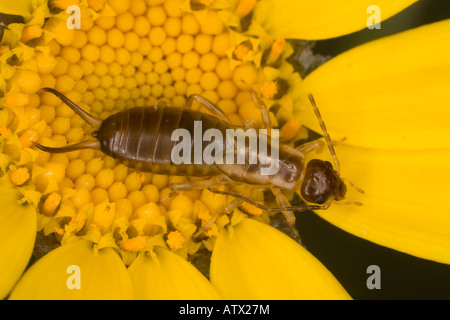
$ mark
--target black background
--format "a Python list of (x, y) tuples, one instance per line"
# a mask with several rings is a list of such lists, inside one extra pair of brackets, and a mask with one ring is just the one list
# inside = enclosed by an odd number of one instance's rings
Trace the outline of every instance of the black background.
[[(450, 299), (450, 266), (421, 259), (384, 247), (372, 243), (349, 234), (335, 227), (311, 212), (297, 214), (297, 223), (303, 242), (307, 249), (329, 269), (354, 299)], [(313, 51), (320, 54), (334, 56), (355, 46), (369, 41), (416, 27), (425, 24), (450, 18), (450, 0), (421, 0), (397, 15), (381, 23), (381, 29), (366, 29), (353, 34), (328, 40), (318, 41)], [(366, 283), (368, 276), (367, 267), (371, 265), (379, 265), (381, 272), (381, 289), (368, 290)]]

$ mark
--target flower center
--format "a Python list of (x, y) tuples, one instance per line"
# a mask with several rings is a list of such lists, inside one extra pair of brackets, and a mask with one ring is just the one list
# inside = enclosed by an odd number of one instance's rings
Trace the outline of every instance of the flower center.
[[(230, 220), (224, 212), (231, 199), (205, 190), (171, 191), (170, 184), (193, 182), (194, 178), (139, 172), (96, 150), (87, 149), (58, 154), (52, 154), (33, 148), (33, 141), (52, 147), (60, 147), (92, 138), (93, 129), (57, 98), (48, 92), (38, 93), (41, 87), (55, 88), (83, 109), (100, 119), (129, 108), (154, 105), (158, 100), (177, 107), (185, 107), (190, 94), (199, 94), (221, 108), (233, 125), (243, 125), (246, 121), (261, 126), (261, 115), (248, 89), (253, 88), (266, 102), (269, 108), (287, 92), (280, 89), (280, 83), (288, 83), (287, 77), (268, 65), (284, 59), (283, 54), (287, 45), (283, 38), (260, 42), (256, 37), (239, 34), (229, 29), (223, 17), (233, 15), (239, 19), (247, 16), (255, 5), (255, 1), (240, 1), (234, 11), (227, 15), (214, 8), (213, 1), (199, 1), (191, 8), (185, 6), (183, 0), (151, 1), (88, 1), (88, 9), (78, 1), (49, 1), (49, 18), (44, 25), (33, 24), (25, 26), (19, 39), (30, 46), (19, 58), (27, 57), (9, 79), (5, 100), (8, 109), (3, 111), (0, 126), (3, 152), (8, 158), (10, 180), (17, 186), (22, 186), (21, 192), (39, 208), (39, 230), (46, 235), (52, 235), (63, 244), (75, 237), (81, 237), (97, 243), (99, 247), (113, 247), (120, 251), (125, 261), (141, 250), (150, 250), (155, 246), (166, 246), (182, 255), (193, 254), (201, 247), (212, 248), (214, 235)], [(81, 6), (81, 29), (68, 29), (65, 22), (69, 16), (63, 9), (72, 4)], [(248, 214), (261, 216), (262, 211), (246, 204), (242, 209)], [(298, 130), (299, 123), (291, 124), (284, 130), (293, 137)], [(264, 73), (260, 69), (263, 56), (268, 69)], [(256, 192), (257, 201), (263, 201), (262, 192)], [(1, 50), (2, 56), (11, 55), (10, 50)]]

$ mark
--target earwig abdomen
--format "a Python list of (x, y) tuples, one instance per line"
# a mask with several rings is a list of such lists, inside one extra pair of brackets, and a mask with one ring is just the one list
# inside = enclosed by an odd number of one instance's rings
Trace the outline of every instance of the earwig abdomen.
[(199, 176), (209, 176), (221, 173), (215, 166), (207, 166), (200, 164), (194, 164), (193, 158), (190, 164), (175, 165), (171, 160), (171, 154), (176, 141), (171, 140), (172, 131), (181, 128), (193, 133), (194, 121), (202, 121), (204, 127), (213, 128), (220, 125), (220, 119), (196, 111), (172, 107), (160, 107), (156, 108), (148, 107), (140, 107), (126, 110), (112, 115), (104, 120), (99, 130), (95, 133), (95, 137), (99, 140), (101, 151), (130, 167), (143, 171), (164, 174)]
[[(279, 169), (274, 175), (261, 175), (261, 163), (251, 164), (247, 162), (243, 164), (227, 164), (224, 157), (223, 164), (208, 165), (204, 161), (195, 164), (194, 135), (194, 125), (196, 121), (201, 121), (201, 138), (206, 130), (214, 128), (220, 131), (225, 138), (227, 129), (240, 129), (218, 118), (195, 110), (164, 106), (159, 107), (142, 107), (129, 109), (112, 115), (104, 120), (100, 128), (94, 135), (99, 140), (101, 151), (130, 167), (143, 171), (161, 174), (168, 174), (184, 176), (212, 176), (225, 173), (231, 180), (253, 184), (269, 184), (288, 189), (293, 189), (299, 180), (304, 164), (303, 158), (288, 148), (281, 147), (279, 151), (279, 158), (273, 160), (279, 163)], [(171, 139), (173, 132), (177, 129), (185, 129), (193, 138), (191, 146), (191, 159), (190, 163), (176, 164), (172, 162), (172, 150), (178, 142)], [(204, 149), (210, 142), (196, 139), (195, 144), (201, 143), (200, 151)], [(226, 149), (224, 140), (224, 150)]]
[[(271, 156), (271, 161), (276, 161), (278, 166), (277, 171), (273, 174), (263, 174), (261, 169), (269, 167), (272, 165), (271, 163), (263, 165), (261, 163), (253, 164), (245, 163), (247, 164), (229, 164), (217, 165), (221, 170), (225, 174), (234, 181), (242, 182), (250, 184), (261, 185), (269, 185), (290, 190), (294, 190), (298, 188), (302, 178), (302, 172), (304, 168), (304, 158), (294, 150), (286, 146), (280, 145), (278, 157), (272, 158)], [(270, 141), (269, 144), (270, 149)]]

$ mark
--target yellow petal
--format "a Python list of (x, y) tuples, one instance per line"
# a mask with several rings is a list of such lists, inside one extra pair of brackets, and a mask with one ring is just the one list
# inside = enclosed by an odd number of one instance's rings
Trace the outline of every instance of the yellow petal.
[(226, 299), (349, 299), (348, 295), (329, 271), (305, 249), (296, 242), (274, 228), (251, 219), (244, 219), (231, 231), (223, 229), (216, 242), (211, 261), (211, 282)]
[(33, 11), (33, 4), (32, 6), (33, 1), (31, 0), (17, 0), (13, 1), (2, 1), (0, 5), (0, 12), (3, 13), (13, 15), (18, 15), (22, 16), (26, 18), (30, 17), (30, 16)]
[(450, 19), (449, 19), (371, 42), (355, 48), (332, 59), (307, 76), (298, 89), (301, 101), (299, 116), (305, 125), (321, 133), (318, 123), (307, 97), (308, 92), (313, 94), (332, 138), (336, 140), (346, 137), (346, 143), (359, 146), (389, 149), (394, 148), (450, 148), (450, 127), (447, 122), (450, 117), (450, 96), (447, 91), (450, 86)]
[[(0, 298), (5, 298), (22, 274), (30, 259), (35, 241), (36, 233), (36, 210), (30, 205), (19, 205), (18, 201), (21, 197), (18, 191), (6, 181), (2, 181), (0, 189), (0, 203), (2, 210), (0, 210), (0, 284)], [(6, 174), (1, 180), (8, 179)]]
[(448, 200), (448, 195), (450, 176), (450, 149), (432, 150), (407, 150), (409, 151), (368, 149), (343, 145), (338, 147), (336, 151), (341, 161), (342, 175), (364, 190), (366, 194), (360, 194), (348, 186), (347, 200), (363, 202), (363, 206), (343, 205), (333, 205), (328, 209), (315, 211), (320, 216), (336, 226), (359, 237), (369, 240), (378, 244), (422, 258), (444, 263), (450, 264), (450, 204)]
[(124, 264), (115, 251), (111, 248), (101, 249), (95, 256), (92, 243), (86, 240), (79, 240), (56, 249), (46, 255), (35, 263), (24, 275), (12, 292), (10, 298), (17, 299), (132, 299), (133, 295), (130, 279)]
[(367, 0), (355, 0), (339, 1), (317, 0), (313, 1), (307, 0), (267, 0), (261, 2), (256, 6), (254, 16), (267, 32), (275, 36), (282, 36), (286, 38), (292, 38), (312, 40), (317, 40), (331, 38), (351, 33), (367, 27), (367, 21), (373, 14), (373, 10), (368, 10), (369, 6), (376, 4), (379, 8), (381, 21), (389, 18), (417, 1), (418, 0), (399, 0), (395, 1), (385, 0), (380, 0), (375, 2)]
[(206, 278), (194, 267), (190, 263), (168, 250), (164, 249), (157, 250), (157, 259), (150, 257), (143, 253), (141, 253), (128, 269), (132, 280), (136, 299), (155, 299), (159, 300), (163, 299), (170, 300), (186, 299), (191, 300), (220, 299), (220, 295)]

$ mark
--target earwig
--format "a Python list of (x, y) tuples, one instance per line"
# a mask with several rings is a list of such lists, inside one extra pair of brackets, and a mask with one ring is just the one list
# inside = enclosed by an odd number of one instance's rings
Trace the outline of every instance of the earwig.
[[(188, 98), (187, 107), (191, 107), (195, 100), (212, 112), (215, 116), (188, 108), (179, 108), (158, 103), (151, 107), (139, 107), (128, 109), (114, 114), (102, 121), (89, 114), (56, 90), (44, 87), (41, 91), (47, 91), (57, 96), (95, 129), (93, 139), (62, 147), (55, 148), (33, 143), (38, 148), (46, 152), (55, 153), (67, 152), (87, 148), (98, 149), (127, 166), (141, 171), (182, 176), (193, 176), (212, 177), (208, 180), (171, 186), (176, 190), (183, 190), (199, 188), (205, 188), (214, 193), (232, 196), (237, 199), (247, 202), (261, 209), (273, 212), (282, 212), (291, 225), (296, 221), (292, 211), (316, 210), (326, 209), (333, 203), (343, 200), (347, 190), (344, 179), (340, 177), (340, 166), (334, 148), (319, 111), (311, 94), (309, 98), (318, 119), (334, 163), (334, 168), (330, 162), (317, 159), (313, 159), (306, 163), (305, 154), (322, 146), (323, 142), (319, 140), (294, 148), (280, 144), (278, 158), (270, 161), (277, 161), (278, 171), (272, 175), (262, 175), (263, 164), (259, 163), (231, 164), (221, 163), (209, 164), (192, 161), (188, 164), (174, 164), (171, 158), (172, 151), (177, 143), (170, 138), (175, 129), (184, 129), (193, 134), (195, 121), (202, 121), (202, 136), (206, 130), (214, 128), (224, 132), (228, 129), (243, 128), (230, 124), (225, 114), (216, 106), (200, 95), (193, 95)], [(268, 190), (286, 189), (295, 191), (300, 190), (300, 195), (308, 204), (301, 206), (290, 206), (287, 199), (281, 199), (282, 192), (273, 192), (281, 208), (270, 208), (233, 191), (223, 191), (213, 187), (219, 184), (231, 184), (244, 183), (260, 186)], [(344, 204), (361, 205), (357, 202), (340, 202)], [(256, 97), (251, 90), (255, 101), (262, 104)], [(194, 145), (191, 154), (194, 161)], [(267, 112), (267, 108), (261, 108), (262, 112)], [(266, 113), (262, 119), (269, 119)], [(246, 158), (250, 151), (246, 148)], [(202, 149), (207, 145), (203, 142)]]

